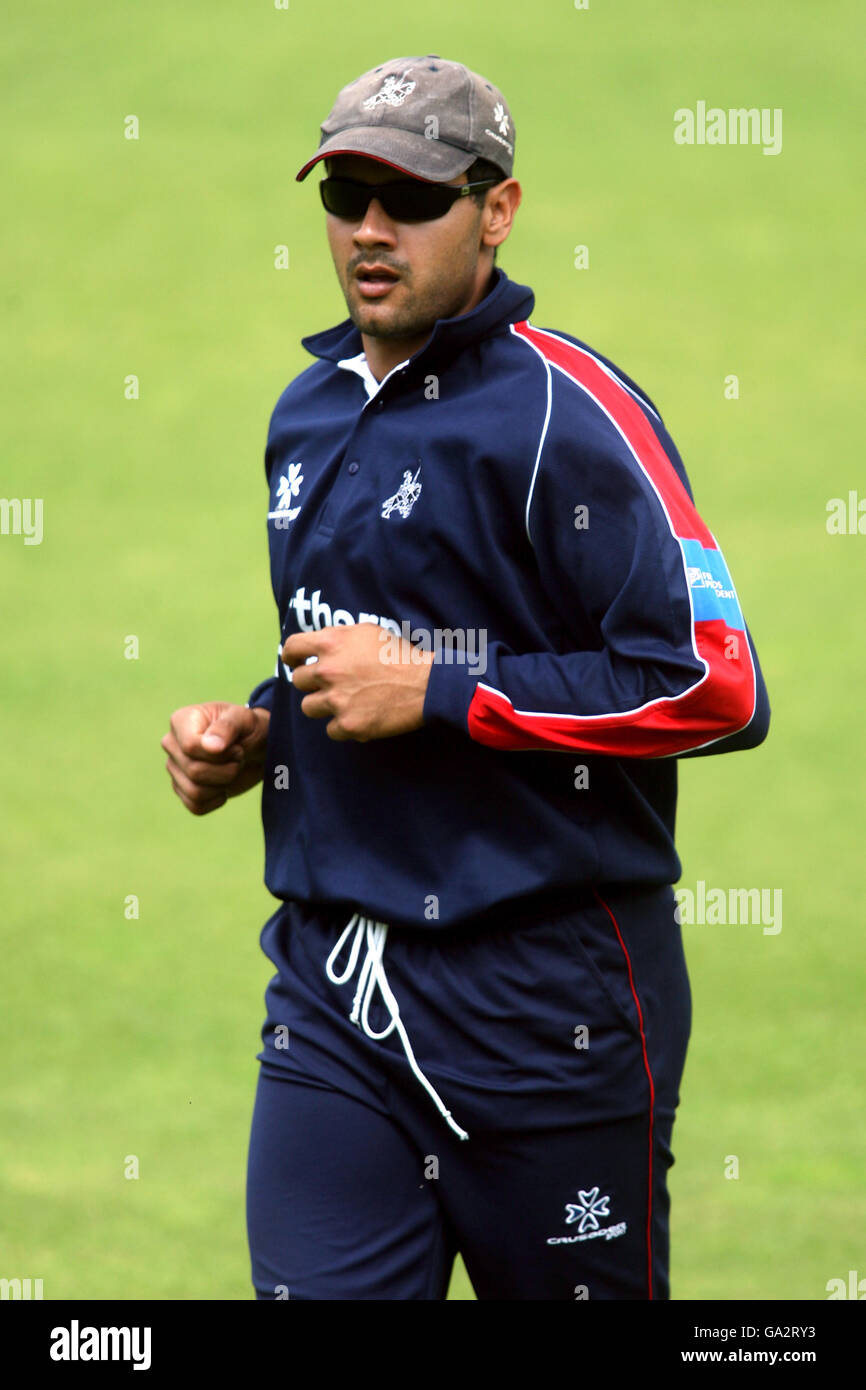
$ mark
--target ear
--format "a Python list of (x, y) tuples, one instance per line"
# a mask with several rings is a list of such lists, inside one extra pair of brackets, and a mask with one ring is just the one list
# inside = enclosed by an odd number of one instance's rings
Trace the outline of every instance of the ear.
[(504, 242), (510, 233), (515, 215), (522, 199), (522, 188), (515, 178), (509, 178), (488, 193), (489, 200), (482, 211), (485, 216), (486, 226), (482, 236), (482, 245), (496, 247)]

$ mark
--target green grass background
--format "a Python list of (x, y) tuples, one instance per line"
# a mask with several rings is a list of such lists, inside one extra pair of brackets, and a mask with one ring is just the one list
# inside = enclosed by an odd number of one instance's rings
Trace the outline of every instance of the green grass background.
[[(271, 670), (278, 631), (267, 575), (263, 451), (269, 414), (284, 385), (309, 362), (298, 338), (345, 317), (313, 182), (293, 182), (340, 85), (387, 58), (432, 51), (481, 71), (504, 89), (514, 112), (524, 202), (499, 264), (536, 292), (535, 323), (572, 332), (618, 362), (657, 402), (686, 462), (701, 512), (723, 546), (762, 660), (775, 716), (769, 742), (752, 753), (682, 763), (679, 828), (684, 883), (784, 889), (783, 931), (766, 937), (758, 926), (685, 928), (695, 1013), (671, 1171), (674, 1299), (823, 1299), (829, 1278), (866, 1273), (862, 853), (864, 537), (826, 534), (826, 500), (863, 489), (858, 242), (865, 212), (855, 173), (862, 120), (862, 10), (854, 3), (710, 0), (698, 5), (455, 0), (372, 13), (345, 0), (168, 3), (14, 3), (5, 10), (1, 91), (5, 208), (0, 237), (2, 495), (45, 498), (43, 545), (0, 536), (3, 612), (2, 1112), (0, 1116), (0, 1276), (43, 1277), (46, 1298), (250, 1299), (243, 1203), (244, 1172), (268, 963), (257, 937), (274, 904), (265, 890), (257, 792), (200, 821), (172, 795), (159, 742), (173, 708), (207, 698), (240, 700)], [(674, 145), (673, 111), (702, 99), (711, 105), (783, 108), (783, 152)], [(458, 1262), (450, 1297), (474, 1297)], [(140, 140), (122, 138), (126, 115), (140, 117)], [(140, 400), (123, 399), (127, 374), (140, 376)], [(276, 244), (290, 246), (290, 269), (274, 270)], [(140, 919), (124, 919), (125, 895), (140, 896)], [(577, 243), (589, 245), (590, 269), (572, 267)], [(727, 374), (739, 375), (740, 400), (723, 398)], [(140, 659), (123, 659), (126, 635), (139, 637)], [(140, 1180), (123, 1178), (128, 1154), (139, 1156)], [(740, 1179), (724, 1179), (726, 1155), (739, 1157)]]

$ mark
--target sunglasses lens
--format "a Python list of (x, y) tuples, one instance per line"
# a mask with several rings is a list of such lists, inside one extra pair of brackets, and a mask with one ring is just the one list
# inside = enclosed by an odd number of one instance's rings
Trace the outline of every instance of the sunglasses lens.
[(323, 205), (327, 211), (341, 218), (355, 220), (362, 220), (369, 198), (365, 196), (361, 185), (335, 179), (327, 178), (319, 184)]
[(400, 221), (422, 221), (438, 219), (448, 211), (454, 200), (454, 195), (448, 190), (423, 184), (407, 184), (395, 183), (391, 188), (383, 191), (382, 203), (389, 216)]
[(397, 221), (423, 221), (436, 219), (444, 215), (452, 205), (455, 196), (452, 190), (423, 184), (395, 182), (381, 187), (327, 177), (319, 185), (322, 202), (327, 211), (341, 218), (354, 221), (362, 221), (372, 196), (378, 197), (387, 215)]

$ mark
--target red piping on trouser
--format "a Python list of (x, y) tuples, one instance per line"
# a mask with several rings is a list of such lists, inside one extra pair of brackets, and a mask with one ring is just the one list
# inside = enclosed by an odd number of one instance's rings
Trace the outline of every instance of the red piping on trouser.
[(644, 1063), (649, 1084), (650, 1104), (649, 1130), (648, 1181), (647, 1241), (648, 1278), (648, 1298), (653, 1300), (652, 1257), (652, 1215), (653, 1193), (653, 1138), (654, 1116), (654, 1085), (648, 1057), (643, 1017), (640, 1003), (635, 986), (630, 958), (614, 915), (609, 907), (593, 887), (594, 895), (611, 919), (627, 964), (629, 981), (638, 1016)]

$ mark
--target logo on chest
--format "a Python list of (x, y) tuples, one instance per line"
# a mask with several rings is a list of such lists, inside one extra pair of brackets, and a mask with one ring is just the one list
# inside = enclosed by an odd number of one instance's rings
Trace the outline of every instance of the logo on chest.
[(278, 530), (288, 526), (290, 522), (294, 520), (301, 510), (300, 506), (291, 506), (293, 499), (299, 495), (300, 487), (305, 478), (301, 472), (302, 462), (293, 462), (288, 465), (288, 473), (280, 478), (276, 498), (276, 509), (268, 513), (268, 519), (276, 521)]
[(422, 485), (420, 481), (420, 464), (414, 475), (410, 470), (404, 470), (403, 479), (396, 493), (385, 500), (382, 505), (381, 514), (382, 518), (389, 519), (396, 510), (403, 519), (408, 517), (422, 490)]

